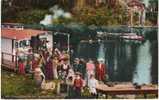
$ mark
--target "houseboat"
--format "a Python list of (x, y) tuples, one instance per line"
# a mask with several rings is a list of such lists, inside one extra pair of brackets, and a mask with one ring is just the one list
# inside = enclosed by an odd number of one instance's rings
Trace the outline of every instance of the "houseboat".
[[(31, 43), (32, 39), (36, 38), (38, 36), (41, 41), (47, 41), (46, 45), (48, 46), (46, 47), (52, 48), (53, 45), (52, 44), (53, 39), (52, 34), (49, 33), (51, 32), (46, 31), (31, 29), (25, 29), (22, 27), (14, 28), (16, 27), (10, 27), (6, 26), (8, 27), (2, 27), (1, 32), (1, 46), (2, 62), (2, 66), (12, 67), (15, 68), (16, 66), (16, 65), (18, 58), (19, 55), (18, 54), (25, 53), (23, 54), (27, 54), (28, 50), (31, 49)], [(21, 52), (19, 53), (17, 54), (17, 52)]]

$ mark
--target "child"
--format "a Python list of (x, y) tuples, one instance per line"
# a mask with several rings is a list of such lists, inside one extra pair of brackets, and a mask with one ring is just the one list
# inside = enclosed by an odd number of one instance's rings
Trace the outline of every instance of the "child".
[(24, 64), (22, 60), (23, 59), (19, 59), (18, 64), (19, 69), (18, 67), (18, 69), (19, 73), (24, 75), (25, 73), (25, 69)]
[(81, 92), (83, 85), (83, 81), (81, 77), (81, 74), (77, 72), (76, 71), (76, 76), (74, 82), (74, 86), (75, 96), (76, 98), (80, 98), (81, 96)]

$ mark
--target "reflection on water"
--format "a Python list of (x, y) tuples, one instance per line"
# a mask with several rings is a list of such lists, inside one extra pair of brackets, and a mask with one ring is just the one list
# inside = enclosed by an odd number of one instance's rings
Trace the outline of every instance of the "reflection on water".
[(134, 75), (133, 82), (135, 82), (139, 84), (145, 84), (143, 83), (147, 84), (151, 82), (150, 71), (151, 71), (150, 66), (151, 68), (151, 61), (152, 57), (151, 56), (149, 48), (150, 50), (150, 42), (148, 41), (147, 40), (144, 44), (139, 47), (138, 54), (138, 62), (136, 68), (136, 73)]
[(104, 47), (104, 43), (100, 43), (100, 45), (98, 55), (98, 60), (103, 59), (105, 62), (105, 52), (106, 54)]
[[(145, 34), (148, 35), (144, 37), (147, 37), (145, 42), (140, 44), (126, 43), (122, 41), (116, 40), (112, 42), (108, 41), (110, 40), (105, 40), (103, 43), (103, 44), (96, 42), (91, 44), (86, 42), (84, 43), (79, 43), (78, 47), (77, 56), (80, 57), (87, 59), (89, 58), (98, 59), (99, 57), (103, 58), (104, 57), (106, 65), (107, 65), (107, 69), (110, 81), (116, 81), (123, 82), (130, 81), (139, 83), (139, 84), (155, 82), (157, 81), (157, 72), (156, 70), (158, 66), (157, 65), (157, 59), (155, 55), (157, 55), (157, 45), (156, 40), (157, 42), (156, 36), (153, 34), (157, 34), (157, 32), (148, 30), (147, 33), (145, 30), (145, 33), (142, 33), (143, 30), (136, 30), (138, 31), (145, 35)], [(150, 52), (150, 48), (155, 48), (153, 49)]]

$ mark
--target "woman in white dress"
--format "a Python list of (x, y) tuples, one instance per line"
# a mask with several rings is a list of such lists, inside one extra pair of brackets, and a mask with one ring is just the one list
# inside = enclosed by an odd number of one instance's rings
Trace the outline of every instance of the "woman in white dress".
[(90, 78), (88, 81), (88, 86), (90, 90), (90, 92), (94, 98), (95, 97), (97, 96), (96, 86), (97, 88), (98, 82), (95, 78), (93, 74), (92, 75), (91, 73)]
[(87, 82), (86, 82), (88, 86), (88, 81), (89, 81), (91, 75), (94, 74), (95, 74), (95, 65), (91, 59), (86, 63), (86, 72), (87, 76), (86, 74), (86, 80)]

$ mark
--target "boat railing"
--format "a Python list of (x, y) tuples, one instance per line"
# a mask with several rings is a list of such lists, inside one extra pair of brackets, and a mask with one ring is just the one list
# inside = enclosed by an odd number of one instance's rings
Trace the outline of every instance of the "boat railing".
[(1, 63), (3, 67), (13, 70), (16, 70), (17, 64), (17, 62), (18, 56), (11, 53), (2, 52), (1, 55), (2, 53), (1, 59), (2, 63)]

